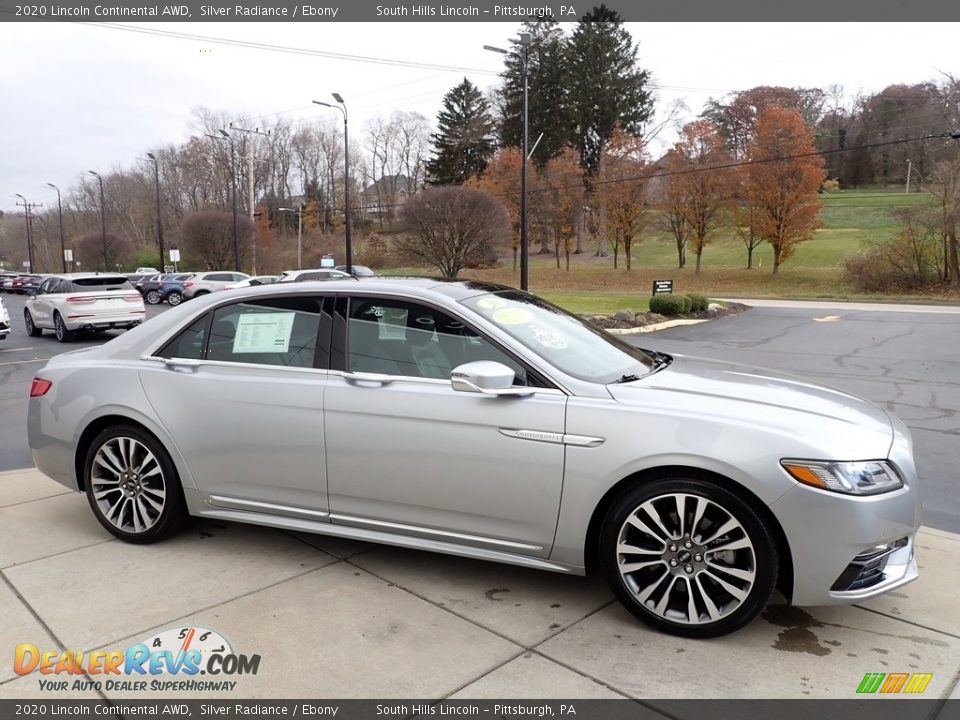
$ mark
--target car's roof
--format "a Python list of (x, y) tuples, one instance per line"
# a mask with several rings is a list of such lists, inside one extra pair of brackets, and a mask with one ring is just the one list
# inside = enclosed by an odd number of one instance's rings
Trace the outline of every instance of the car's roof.
[(410, 293), (416, 295), (428, 295), (432, 292), (441, 294), (457, 300), (481, 294), (516, 289), (508, 286), (476, 280), (421, 277), (396, 277), (384, 276), (357, 278), (350, 276), (345, 278), (322, 281), (308, 281), (293, 283), (275, 283), (250, 289), (260, 293), (279, 294), (323, 291), (327, 292), (336, 291), (355, 293), (366, 291)]
[(87, 272), (79, 272), (75, 273), (61, 273), (46, 275), (48, 277), (74, 280), (75, 279), (84, 279), (102, 277), (121, 278), (126, 281), (128, 279), (125, 274), (121, 273)]

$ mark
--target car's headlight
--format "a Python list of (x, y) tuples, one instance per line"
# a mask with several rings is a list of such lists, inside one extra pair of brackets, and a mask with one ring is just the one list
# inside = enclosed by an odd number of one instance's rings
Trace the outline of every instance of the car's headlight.
[(788, 473), (799, 482), (822, 489), (856, 495), (872, 495), (892, 491), (903, 486), (903, 481), (891, 464), (885, 461), (839, 462), (830, 462), (784, 459), (780, 463)]

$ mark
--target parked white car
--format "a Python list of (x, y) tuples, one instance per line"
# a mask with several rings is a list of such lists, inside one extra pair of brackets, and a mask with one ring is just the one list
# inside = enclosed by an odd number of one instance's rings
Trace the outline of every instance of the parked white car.
[(3, 303), (2, 299), (0, 299), (0, 340), (4, 339), (11, 331), (9, 314)]
[(278, 282), (282, 283), (295, 282), (337, 280), (353, 277), (350, 274), (333, 268), (322, 268), (320, 269), (308, 269), (283, 271)]
[(183, 300), (189, 300), (219, 290), (223, 290), (226, 286), (235, 283), (242, 282), (251, 276), (245, 273), (216, 270), (212, 272), (199, 272), (183, 284)]
[(142, 297), (132, 286), (125, 276), (117, 274), (75, 273), (48, 276), (33, 295), (25, 303), (24, 320), (27, 333), (34, 337), (40, 336), (44, 329), (53, 330), (59, 342), (70, 342), (77, 332), (97, 332), (115, 328), (128, 329), (141, 324), (145, 318), (145, 309)]

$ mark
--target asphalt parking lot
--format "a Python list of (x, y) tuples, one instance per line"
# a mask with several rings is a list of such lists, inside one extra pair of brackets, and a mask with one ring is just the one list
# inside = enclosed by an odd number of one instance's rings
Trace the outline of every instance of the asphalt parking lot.
[[(431, 554), (237, 524), (197, 522), (175, 539), (149, 547), (116, 542), (95, 521), (84, 498), (26, 468), (0, 475), (0, 698), (56, 697), (121, 699), (145, 695), (122, 690), (40, 691), (37, 676), (16, 676), (11, 647), (27, 641), (47, 650), (121, 649), (170, 628), (209, 628), (227, 638), (235, 652), (261, 654), (259, 673), (238, 677), (232, 691), (177, 693), (177, 697), (660, 698), (853, 698), (865, 672), (933, 673), (924, 698), (960, 697), (960, 619), (955, 600), (960, 581), (960, 536), (956, 535), (959, 502), (952, 487), (949, 451), (958, 434), (960, 314), (870, 311), (852, 307), (756, 308), (743, 315), (639, 337), (637, 343), (669, 352), (706, 355), (795, 371), (871, 398), (898, 413), (914, 430), (919, 468), (926, 483), (927, 526), (917, 540), (921, 579), (875, 600), (848, 607), (794, 609), (774, 602), (757, 621), (736, 634), (711, 641), (680, 640), (645, 629), (614, 601), (602, 582)], [(39, 360), (67, 348), (48, 338), (28, 339), (20, 331), (0, 345), (0, 408), (3, 412), (1, 457), (7, 466), (12, 429), (23, 423), (28, 383)], [(21, 311), (5, 296), (13, 318)]]

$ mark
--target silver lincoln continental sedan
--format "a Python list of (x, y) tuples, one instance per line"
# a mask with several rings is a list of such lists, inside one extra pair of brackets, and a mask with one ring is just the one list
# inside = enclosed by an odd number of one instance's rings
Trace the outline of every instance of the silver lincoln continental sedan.
[(30, 391), (29, 440), (39, 470), (85, 495), (104, 528), (125, 541), (148, 544), (173, 534), (190, 515), (373, 541), (574, 574), (598, 568), (631, 613), (656, 628), (682, 636), (709, 637), (732, 632), (756, 617), (778, 587), (794, 605), (817, 605), (861, 601), (917, 578), (913, 541), (922, 516), (910, 436), (904, 424), (879, 407), (842, 391), (750, 367), (640, 350), (527, 293), (489, 283), (419, 279), (354, 279), (283, 284), (216, 293), (167, 312), (105, 344), (56, 356), (37, 374)]

